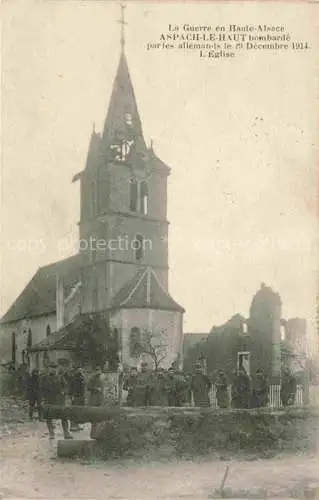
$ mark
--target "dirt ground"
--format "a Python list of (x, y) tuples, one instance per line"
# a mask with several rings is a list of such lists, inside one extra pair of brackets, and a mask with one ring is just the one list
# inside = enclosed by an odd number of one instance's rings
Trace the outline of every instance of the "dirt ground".
[[(261, 460), (240, 461), (202, 460), (194, 462), (150, 463), (137, 463), (133, 461), (106, 462), (64, 461), (58, 460), (56, 454), (57, 441), (63, 437), (58, 423), (56, 439), (53, 443), (49, 441), (45, 423), (36, 421), (31, 422), (27, 420), (25, 410), (19, 404), (8, 402), (4, 405), (2, 400), (2, 415), (0, 427), (0, 498), (5, 498), (92, 499), (137, 499), (212, 498), (220, 485), (227, 465), (229, 465), (229, 473), (225, 487), (233, 498), (245, 497), (248, 490), (254, 497), (254, 492), (267, 491), (268, 498), (291, 498), (304, 484), (319, 485), (319, 456), (312, 454), (280, 457)], [(88, 425), (81, 435), (89, 436)]]

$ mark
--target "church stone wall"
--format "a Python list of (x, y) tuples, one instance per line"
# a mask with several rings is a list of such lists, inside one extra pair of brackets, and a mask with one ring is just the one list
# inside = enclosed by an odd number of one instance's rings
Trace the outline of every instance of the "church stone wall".
[(47, 335), (47, 326), (49, 325), (52, 333), (56, 328), (56, 315), (52, 313), (52, 315), (37, 317), (19, 321), (12, 323), (1, 325), (0, 330), (0, 346), (1, 352), (0, 357), (1, 361), (11, 361), (12, 357), (12, 333), (16, 332), (16, 360), (17, 364), (21, 364), (23, 360), (22, 351), (27, 349), (28, 330), (32, 329), (32, 343), (33, 345), (45, 339)]
[[(128, 218), (123, 216), (117, 218), (113, 225), (111, 238), (116, 241), (112, 242), (113, 248), (110, 252), (110, 257), (115, 259), (135, 262), (135, 253), (134, 249), (136, 245), (136, 235), (139, 234), (143, 236), (145, 241), (144, 246), (144, 256), (141, 262), (153, 266), (168, 266), (167, 247), (167, 237), (168, 231), (167, 224), (151, 220), (146, 217), (132, 217)], [(121, 249), (119, 247), (120, 238), (124, 240), (121, 243)]]
[(160, 172), (153, 171), (147, 177), (141, 176), (136, 173), (128, 166), (114, 165), (110, 164), (106, 167), (108, 170), (108, 179), (112, 187), (109, 198), (110, 202), (109, 210), (116, 212), (130, 213), (130, 179), (134, 178), (140, 181), (146, 180), (148, 186), (148, 213), (149, 217), (160, 220), (166, 220), (167, 194), (167, 177)]
[(166, 357), (160, 365), (167, 369), (178, 356), (181, 360), (183, 345), (182, 320), (182, 313), (174, 311), (167, 311), (148, 309), (123, 309), (115, 313), (111, 318), (111, 324), (121, 332), (122, 344), (122, 363), (131, 366), (137, 366), (143, 360), (151, 361), (144, 353), (138, 357), (132, 357), (130, 354), (130, 335), (132, 327), (136, 327), (143, 331), (156, 333), (158, 341), (155, 339), (153, 345), (157, 343), (165, 345)]
[(167, 216), (167, 177), (156, 171), (148, 180), (149, 196), (149, 212), (150, 216), (160, 220), (166, 220)]
[(110, 209), (115, 212), (128, 212), (129, 210), (130, 198), (129, 200), (130, 193), (129, 189), (130, 189), (129, 181), (132, 176), (131, 170), (126, 166), (115, 165), (109, 164), (108, 167), (110, 183), (112, 187), (110, 194)]

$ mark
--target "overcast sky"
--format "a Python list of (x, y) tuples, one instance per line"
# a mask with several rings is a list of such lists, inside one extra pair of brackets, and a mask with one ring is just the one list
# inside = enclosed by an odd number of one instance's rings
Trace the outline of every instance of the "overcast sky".
[[(186, 310), (184, 330), (204, 332), (238, 312), (247, 316), (252, 296), (264, 281), (282, 296), (284, 317), (298, 316), (313, 320), (316, 289), (317, 248), (317, 181), (315, 169), (318, 107), (317, 79), (318, 41), (315, 37), (314, 5), (279, 3), (168, 3), (127, 2), (126, 52), (147, 143), (153, 137), (156, 154), (171, 167), (168, 197), (170, 280), (170, 293)], [(2, 3), (2, 134), (2, 227), (1, 312), (6, 309), (40, 266), (70, 255), (72, 245), (61, 252), (61, 241), (68, 243), (76, 240), (79, 215), (79, 183), (71, 184), (72, 176), (84, 168), (93, 121), (101, 131), (119, 58), (119, 4), (110, 2), (12, 1)], [(306, 52), (273, 53), (264, 51), (244, 53), (231, 59), (200, 59), (197, 52), (146, 50), (147, 41), (158, 39), (169, 23), (184, 24), (272, 23), (285, 25), (295, 38), (311, 42), (313, 49)]]

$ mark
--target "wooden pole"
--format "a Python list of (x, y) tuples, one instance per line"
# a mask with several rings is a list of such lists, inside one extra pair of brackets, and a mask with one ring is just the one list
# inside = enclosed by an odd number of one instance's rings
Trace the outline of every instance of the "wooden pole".
[(227, 478), (229, 470), (229, 466), (227, 466), (221, 483), (220, 490), (221, 494), (223, 492)]

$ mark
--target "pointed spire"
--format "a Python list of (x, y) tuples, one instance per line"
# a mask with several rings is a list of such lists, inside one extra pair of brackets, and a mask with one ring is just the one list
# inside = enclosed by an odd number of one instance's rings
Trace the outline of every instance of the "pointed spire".
[(122, 136), (126, 137), (130, 136), (143, 143), (143, 147), (146, 151), (146, 146), (144, 140), (142, 130), (142, 126), (138, 110), (134, 91), (130, 76), (125, 53), (122, 51), (120, 58), (118, 69), (114, 80), (112, 93), (106, 118), (104, 125), (103, 136), (103, 143), (108, 148), (115, 140), (115, 142)]
[(121, 51), (119, 64), (113, 85), (111, 97), (102, 135), (103, 153), (112, 158), (123, 158), (123, 150), (125, 155), (130, 155), (130, 163), (140, 163), (147, 153), (147, 149), (143, 135), (141, 121), (138, 110), (136, 101), (135, 94), (131, 80), (124, 48), (125, 44), (124, 27), (126, 23), (124, 17), (124, 12), (125, 6), (121, 4), (121, 19), (118, 21), (121, 26)]

